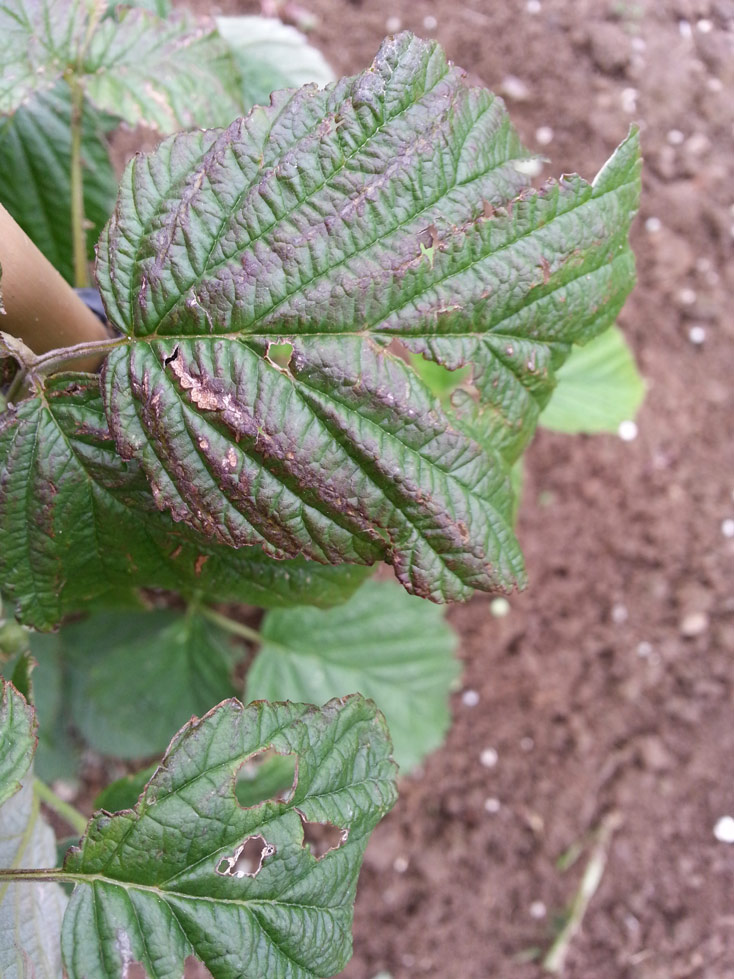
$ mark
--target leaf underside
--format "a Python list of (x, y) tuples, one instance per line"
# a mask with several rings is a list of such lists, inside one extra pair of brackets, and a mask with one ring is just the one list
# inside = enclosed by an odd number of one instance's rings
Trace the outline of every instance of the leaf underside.
[(36, 724), (33, 710), (13, 685), (0, 677), (0, 806), (20, 789), (21, 781), (31, 767), (36, 744)]
[[(217, 979), (313, 979), (338, 973), (351, 954), (351, 925), (357, 876), (369, 833), (395, 802), (395, 768), (383, 719), (369, 701), (356, 697), (331, 702), (321, 709), (306, 705), (255, 703), (246, 708), (231, 700), (181, 730), (133, 811), (94, 817), (80, 848), (70, 852), (63, 869), (78, 882), (65, 917), (61, 943), (68, 979), (122, 979), (130, 962), (140, 962), (150, 979), (180, 979), (186, 957), (196, 955)], [(235, 775), (248, 757), (271, 746), (280, 754), (297, 754), (297, 783), (288, 801), (268, 801), (251, 808), (241, 808), (234, 794)], [(304, 845), (303, 821), (330, 823), (344, 831), (345, 842), (318, 859)], [(255, 836), (270, 847), (257, 872), (228, 874), (241, 845)]]
[(58, 375), (48, 381), (42, 393), (0, 416), (0, 536), (0, 577), (5, 595), (14, 600), (20, 621), (41, 630), (53, 627), (69, 612), (112, 600), (116, 605), (132, 587), (170, 588), (190, 597), (197, 593), (216, 601), (241, 601), (268, 607), (286, 606), (309, 600), (325, 606), (346, 600), (370, 571), (352, 566), (326, 567), (301, 559), (279, 562), (266, 558), (258, 548), (231, 549), (219, 546), (194, 534), (158, 510), (136, 463), (121, 464), (107, 430), (97, 379), (86, 375)]
[[(612, 323), (633, 283), (633, 259), (626, 240), (639, 192), (639, 144), (633, 132), (591, 185), (574, 175), (532, 191), (515, 165), (526, 156), (500, 100), (484, 89), (471, 87), (435, 44), (404, 34), (385, 42), (370, 70), (325, 88), (283, 92), (226, 130), (176, 136), (127, 169), (115, 213), (100, 242), (97, 275), (110, 319), (130, 340), (107, 357), (102, 390), (111, 431), (123, 458), (138, 460), (159, 506), (204, 536), (229, 546), (257, 545), (274, 558), (305, 556), (320, 562), (390, 562), (406, 589), (437, 601), (466, 598), (474, 590), (506, 590), (524, 582), (523, 560), (512, 527), (511, 465), (527, 443), (573, 343), (591, 339)], [(390, 344), (394, 341), (452, 369), (471, 364), (473, 390), (459, 392), (444, 406)], [(271, 343), (293, 347), (287, 367), (267, 358)]]

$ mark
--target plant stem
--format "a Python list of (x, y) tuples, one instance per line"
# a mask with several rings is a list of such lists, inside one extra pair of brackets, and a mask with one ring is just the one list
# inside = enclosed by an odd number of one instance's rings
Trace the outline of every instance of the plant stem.
[(62, 881), (70, 878), (60, 868), (48, 869), (22, 868), (0, 869), (0, 881), (6, 882), (32, 880), (51, 881)]
[(81, 153), (83, 120), (83, 88), (74, 75), (70, 73), (67, 79), (71, 90), (71, 150), (70, 173), (71, 207), (71, 225), (74, 267), (74, 282), (77, 289), (89, 286), (83, 186), (83, 174)]
[(543, 968), (548, 972), (561, 973), (571, 943), (581, 925), (589, 904), (601, 882), (606, 864), (612, 835), (622, 822), (618, 812), (612, 812), (605, 817), (595, 835), (596, 841), (584, 872), (577, 892), (574, 898), (566, 924), (559, 933), (543, 961)]
[(89, 341), (49, 351), (45, 354), (38, 357), (32, 367), (32, 374), (46, 375), (56, 371), (67, 363), (105, 353), (129, 342), (129, 338), (121, 336), (100, 340)]
[(76, 832), (81, 836), (85, 833), (87, 825), (87, 819), (74, 807), (60, 798), (52, 789), (39, 779), (37, 777), (34, 781), (34, 792), (40, 800), (60, 817)]
[(203, 616), (232, 634), (258, 645), (263, 641), (260, 633), (256, 630), (248, 626), (238, 622), (206, 606), (201, 606), (200, 611)]

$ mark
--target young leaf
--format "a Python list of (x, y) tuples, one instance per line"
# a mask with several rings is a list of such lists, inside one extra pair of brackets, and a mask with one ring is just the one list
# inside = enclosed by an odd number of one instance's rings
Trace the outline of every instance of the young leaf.
[[(133, 811), (94, 817), (80, 848), (70, 852), (63, 869), (77, 883), (64, 922), (62, 941), (64, 963), (69, 979), (121, 977), (132, 962), (140, 962), (149, 979), (180, 979), (186, 957), (196, 955), (218, 979), (259, 979), (263, 976), (302, 979), (333, 975), (343, 968), (351, 952), (351, 925), (357, 876), (369, 833), (395, 802), (395, 768), (383, 719), (369, 701), (356, 697), (331, 702), (321, 709), (306, 705), (226, 702), (180, 731)], [(281, 753), (298, 755), (297, 784), (287, 801), (267, 801), (252, 808), (241, 808), (235, 797), (235, 775), (249, 757), (271, 746)], [(304, 844), (304, 824), (328, 822), (342, 831), (339, 846), (317, 859)], [(240, 859), (252, 839), (260, 850), (259, 861), (243, 866)]]
[[(39, 803), (34, 793), (32, 763), (36, 740), (34, 712), (10, 683), (0, 680), (0, 869), (54, 867), (56, 855), (54, 834), (41, 817)], [(40, 979), (57, 979), (61, 974), (59, 939), (66, 897), (57, 883), (7, 882), (0, 879), (0, 975), (5, 979), (25, 979), (28, 975)]]
[(395, 760), (407, 771), (441, 743), (449, 724), (448, 690), (460, 671), (455, 655), (456, 636), (443, 618), (442, 610), (408, 595), (392, 581), (369, 582), (344, 606), (328, 611), (306, 608), (269, 612), (262, 625), (262, 646), (247, 675), (246, 697), (269, 699), (276, 697), (319, 703), (333, 696), (355, 691), (373, 699), (386, 716), (394, 746)]
[[(109, 355), (104, 371), (104, 396), (111, 430), (122, 456), (139, 460), (160, 505), (203, 534), (236, 546), (257, 543), (276, 558), (301, 554), (319, 561), (365, 563), (385, 558), (408, 589), (437, 601), (465, 598), (475, 589), (508, 589), (525, 579), (521, 555), (511, 527), (510, 464), (526, 444), (572, 342), (591, 338), (612, 323), (634, 279), (627, 235), (640, 190), (637, 135), (632, 134), (592, 185), (575, 176), (531, 192), (515, 165), (526, 156), (498, 98), (470, 85), (435, 44), (403, 35), (385, 42), (370, 70), (324, 89), (279, 93), (269, 108), (257, 109), (224, 132), (178, 136), (128, 167), (114, 216), (99, 243), (98, 276), (109, 317), (130, 339)], [(453, 369), (471, 362), (477, 398), (448, 413), (409, 366), (387, 349), (393, 338)], [(270, 344), (293, 346), (287, 368), (268, 360)]]
[(219, 33), (229, 46), (241, 79), (243, 108), (248, 109), (257, 104), (268, 104), (272, 92), (278, 89), (301, 86), (312, 82), (324, 85), (334, 80), (334, 74), (319, 50), (310, 44), (305, 36), (293, 27), (283, 24), (277, 17), (241, 16), (237, 17), (216, 17), (216, 25)]
[(82, 621), (64, 627), (61, 632), (65, 663), (69, 672), (69, 704), (74, 723), (89, 745), (101, 753), (124, 758), (145, 757), (160, 753), (167, 747), (172, 734), (194, 714), (201, 714), (234, 693), (229, 674), (232, 657), (226, 645), (226, 635), (197, 614), (162, 611), (135, 613), (97, 613)]
[(634, 418), (643, 400), (645, 385), (637, 369), (633, 355), (621, 331), (615, 326), (584, 347), (575, 349), (558, 373), (558, 385), (540, 420), (542, 427), (571, 434), (581, 433), (616, 432), (621, 422)]
[(244, 601), (270, 608), (311, 600), (320, 605), (335, 604), (348, 598), (369, 573), (367, 569), (347, 566), (325, 567), (299, 559), (276, 563), (254, 547), (236, 551), (197, 537), (159, 512), (137, 465), (120, 462), (108, 432), (96, 378), (85, 375), (60, 375), (50, 379), (42, 393), (0, 416), (0, 533), (4, 542), (0, 554), (0, 579), (7, 597), (14, 599), (20, 621), (41, 630), (55, 626), (66, 613), (100, 602), (119, 604), (132, 585), (174, 589), (188, 596), (197, 593), (217, 601)]
[(11, 683), (0, 678), (0, 806), (20, 789), (21, 781), (30, 768), (37, 741), (34, 711)]
[[(63, 81), (50, 91), (40, 94), (10, 116), (0, 120), (0, 201), (67, 281), (73, 281), (70, 220), (71, 206), (70, 161), (71, 157), (71, 100), (69, 87)], [(98, 113), (85, 104), (82, 122), (82, 156), (84, 168), (84, 215), (89, 224), (90, 257), (93, 257), (93, 244), (114, 207), (117, 183), (104, 140), (104, 127)]]

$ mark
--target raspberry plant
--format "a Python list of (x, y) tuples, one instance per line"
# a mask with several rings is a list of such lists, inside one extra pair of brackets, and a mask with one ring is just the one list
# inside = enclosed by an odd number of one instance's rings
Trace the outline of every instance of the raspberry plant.
[[(6, 654), (0, 718), (0, 972), (8, 975), (89, 977), (124, 976), (134, 961), (153, 979), (175, 979), (193, 955), (217, 978), (333, 976), (348, 960), (356, 876), (370, 831), (395, 800), (395, 770), (385, 721), (367, 694), (388, 713), (400, 759), (410, 766), (439, 741), (447, 720), (445, 693), (455, 674), (451, 637), (437, 610), (384, 581), (362, 584), (377, 561), (389, 563), (406, 592), (439, 604), (524, 585), (525, 571), (514, 529), (513, 469), (530, 439), (573, 346), (594, 340), (612, 325), (634, 281), (628, 231), (639, 197), (638, 135), (632, 131), (591, 184), (572, 174), (534, 190), (525, 175), (529, 159), (500, 100), (448, 62), (438, 45), (404, 34), (386, 40), (370, 69), (332, 84), (280, 91), (225, 128), (178, 133), (130, 163), (97, 246), (96, 275), (111, 337), (37, 354), (5, 332), (0, 353), (17, 364), (0, 419), (0, 588), (17, 616), (0, 635)], [(18, 140), (31, 124), (17, 113), (70, 113), (70, 210), (77, 282), (86, 275), (82, 216), (84, 113), (107, 113), (168, 128), (228, 121), (242, 108), (243, 56), (222, 40), (241, 36), (231, 23), (207, 34), (143, 11), (28, 0), (22, 10), (0, 3), (0, 24), (12, 48), (0, 78), (0, 104)], [(36, 737), (43, 766), (65, 742), (59, 724), (70, 704), (76, 730), (106, 752), (132, 758), (161, 751), (174, 723), (183, 725), (158, 766), (108, 789), (88, 825), (32, 775)], [(82, 838), (57, 868), (52, 835), (39, 816), (39, 799), (52, 804)], [(231, 633), (261, 646), (246, 680), (248, 707), (233, 698)], [(220, 609), (233, 601), (269, 607), (261, 633)], [(34, 692), (26, 628), (43, 631), (63, 626), (57, 636), (29, 638), (41, 667)], [(45, 662), (65, 675), (56, 694), (41, 691)], [(100, 373), (74, 372), (75, 360), (103, 356)], [(310, 837), (314, 825), (337, 833), (322, 851)], [(34, 699), (52, 735), (37, 735)], [(7, 142), (0, 145), (0, 167), (14, 168)], [(20, 41), (36, 34), (28, 56)]]

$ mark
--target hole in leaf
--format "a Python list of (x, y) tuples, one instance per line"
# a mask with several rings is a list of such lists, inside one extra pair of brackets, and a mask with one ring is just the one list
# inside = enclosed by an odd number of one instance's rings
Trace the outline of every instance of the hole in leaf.
[(454, 391), (469, 382), (471, 375), (471, 370), (469, 366), (459, 368), (455, 370), (450, 370), (437, 362), (426, 358), (421, 354), (410, 354), (410, 360), (411, 366), (422, 379), (433, 395), (447, 403)]
[(279, 754), (271, 745), (269, 747), (255, 753), (245, 760), (238, 770), (235, 777), (235, 794), (239, 805), (245, 808), (251, 808), (267, 801), (284, 803), (292, 800), (297, 784), (297, 754)]
[(125, 964), (123, 971), (123, 979), (148, 979), (148, 975), (143, 965), (138, 962), (131, 962)]
[(349, 829), (343, 829), (330, 822), (309, 821), (301, 811), (296, 809), (301, 820), (303, 831), (303, 847), (308, 848), (313, 856), (319, 861), (326, 853), (340, 848), (347, 840), (349, 833)]
[(268, 344), (266, 358), (275, 366), (284, 370), (288, 368), (293, 352), (293, 346), (289, 343), (276, 343), (272, 342)]
[(276, 852), (275, 846), (267, 842), (261, 834), (249, 838), (239, 845), (231, 857), (223, 857), (216, 868), (216, 873), (221, 876), (226, 876), (238, 878), (249, 877), (256, 877), (262, 868), (264, 861)]

